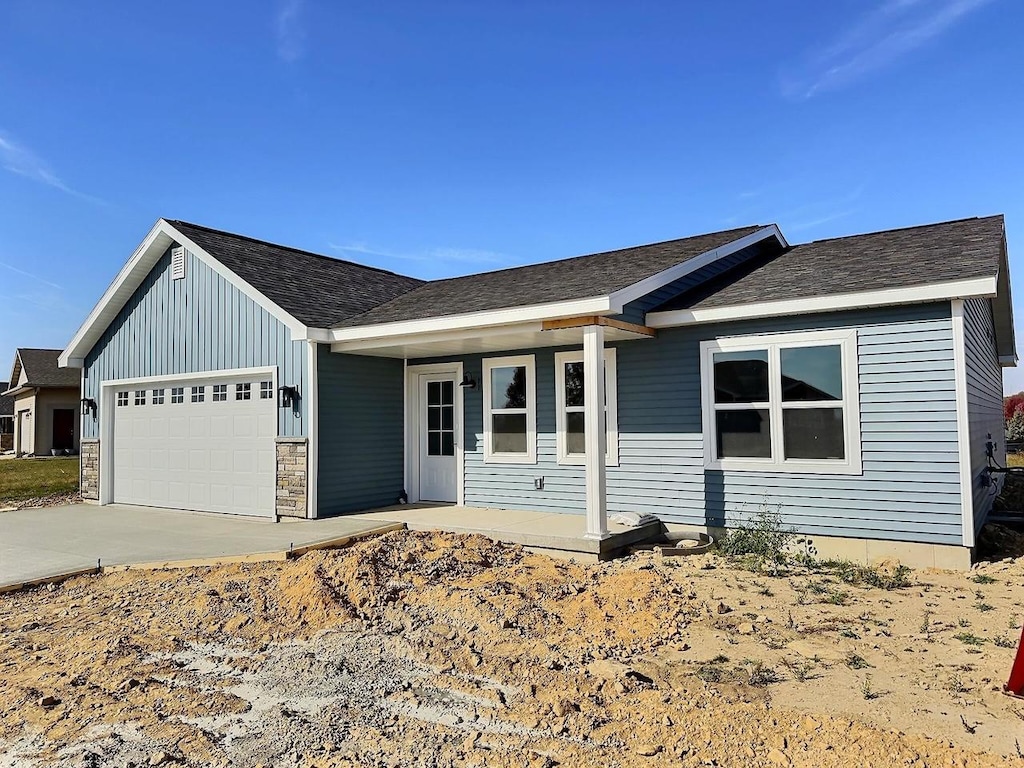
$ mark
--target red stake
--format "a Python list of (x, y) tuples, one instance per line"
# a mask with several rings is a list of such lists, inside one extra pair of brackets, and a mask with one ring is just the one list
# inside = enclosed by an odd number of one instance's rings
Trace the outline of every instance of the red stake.
[(1009, 680), (1004, 687), (1004, 691), (1011, 695), (1019, 697), (1024, 697), (1024, 629), (1022, 629), (1022, 633), (1015, 660), (1011, 669)]

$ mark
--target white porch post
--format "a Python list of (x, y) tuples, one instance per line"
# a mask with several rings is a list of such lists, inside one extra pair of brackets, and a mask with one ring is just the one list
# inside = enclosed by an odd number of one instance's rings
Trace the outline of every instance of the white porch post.
[(584, 401), (586, 461), (585, 466), (586, 488), (586, 538), (602, 539), (608, 537), (606, 494), (606, 451), (604, 365), (604, 327), (600, 325), (588, 325), (583, 328)]

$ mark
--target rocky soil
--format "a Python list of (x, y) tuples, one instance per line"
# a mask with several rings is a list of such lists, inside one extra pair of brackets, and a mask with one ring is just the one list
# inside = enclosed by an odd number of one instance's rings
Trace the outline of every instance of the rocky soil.
[(136, 571), (72, 579), (58, 586), (0, 596), (0, 766), (125, 766), (129, 765), (318, 766), (991, 766), (1024, 763), (1024, 703), (1001, 694), (1019, 638), (1024, 590), (1024, 558), (983, 563), (971, 573), (912, 572), (907, 586), (889, 589), (846, 583), (832, 570), (793, 568), (773, 574), (752, 572), (714, 555), (660, 560), (649, 552), (594, 566), (562, 562), (478, 537), (397, 531), (335, 552), (314, 552), (292, 562), (170, 571)]

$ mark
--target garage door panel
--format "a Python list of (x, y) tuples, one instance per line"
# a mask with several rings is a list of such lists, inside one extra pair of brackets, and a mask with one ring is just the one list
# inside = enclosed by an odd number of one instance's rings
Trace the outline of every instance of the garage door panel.
[[(185, 387), (184, 402), (176, 403), (168, 396), (163, 403), (136, 404), (132, 390), (127, 405), (114, 407), (113, 449), (114, 501), (151, 506), (168, 506), (203, 511), (272, 516), (275, 508), (277, 410), (275, 399), (235, 400), (236, 384), (248, 382), (244, 379), (217, 378), (208, 381), (176, 383), (169, 378), (157, 388)], [(205, 388), (205, 401), (193, 403), (189, 395), (193, 386)], [(227, 384), (227, 399), (213, 400), (215, 384)], [(259, 378), (250, 379), (251, 391), (259, 391)]]

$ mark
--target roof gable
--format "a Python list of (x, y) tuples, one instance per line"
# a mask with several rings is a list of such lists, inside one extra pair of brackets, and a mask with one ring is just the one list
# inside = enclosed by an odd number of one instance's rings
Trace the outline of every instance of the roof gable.
[(18, 348), (16, 352), (11, 378), (12, 384), (10, 390), (0, 390), (14, 392), (22, 389), (37, 388), (47, 388), (80, 387), (80, 375), (77, 370), (58, 367), (58, 359), (62, 351), (57, 349)]
[(171, 225), (214, 258), (299, 321), (310, 327), (326, 328), (366, 311), (424, 284), (423, 280), (403, 276), (389, 271), (208, 228), (186, 222), (170, 220)]

